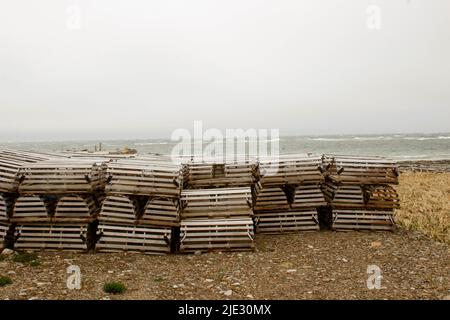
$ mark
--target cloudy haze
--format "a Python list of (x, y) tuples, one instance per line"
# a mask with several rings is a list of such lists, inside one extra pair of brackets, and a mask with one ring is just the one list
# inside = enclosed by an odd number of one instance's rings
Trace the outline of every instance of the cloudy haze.
[[(424, 132), (450, 132), (450, 0), (395, 0), (389, 1), (333, 0), (306, 1), (244, 0), (219, 1), (209, 0), (128, 1), (110, 0), (72, 0), (14, 1), (0, 0), (0, 141), (80, 139), (165, 138), (176, 128), (192, 128), (194, 120), (202, 120), (206, 128), (279, 128), (281, 135), (314, 134)], [(371, 5), (380, 7), (380, 29), (369, 29), (367, 8)]]

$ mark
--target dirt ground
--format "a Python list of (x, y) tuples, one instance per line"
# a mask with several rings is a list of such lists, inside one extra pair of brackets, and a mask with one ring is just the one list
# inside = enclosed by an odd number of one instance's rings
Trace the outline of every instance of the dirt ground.
[[(194, 255), (151, 256), (127, 253), (101, 254), (85, 254), (66, 252), (39, 252), (40, 265), (36, 266), (15, 262), (10, 256), (0, 262), (0, 275), (8, 275), (13, 283), (0, 288), (0, 299), (442, 299), (450, 296), (450, 249), (448, 245), (433, 240), (415, 232), (399, 229), (394, 232), (357, 232), (339, 233), (330, 231), (301, 233), (284, 235), (256, 235), (256, 252), (213, 253)], [(67, 289), (67, 268), (70, 264), (80, 266), (82, 282), (80, 291)], [(382, 278), (379, 289), (368, 289), (368, 265), (377, 265), (380, 269)], [(126, 293), (110, 296), (102, 291), (103, 285), (111, 281), (120, 281), (127, 287)]]

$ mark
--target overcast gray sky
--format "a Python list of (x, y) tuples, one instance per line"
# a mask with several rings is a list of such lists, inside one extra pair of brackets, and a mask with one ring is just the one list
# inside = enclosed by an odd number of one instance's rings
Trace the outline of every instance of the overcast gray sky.
[[(46, 0), (40, 1), (0, 0), (0, 141), (85, 139), (148, 138), (168, 137), (175, 128), (192, 129), (194, 120), (203, 120), (205, 128), (280, 128), (280, 135), (411, 132), (450, 132), (450, 0), (391, 0), (387, 1), (341, 0), (222, 0), (169, 0), (163, 1), (141, 0)], [(378, 5), (381, 11), (380, 29), (370, 29), (367, 25), (369, 5)]]

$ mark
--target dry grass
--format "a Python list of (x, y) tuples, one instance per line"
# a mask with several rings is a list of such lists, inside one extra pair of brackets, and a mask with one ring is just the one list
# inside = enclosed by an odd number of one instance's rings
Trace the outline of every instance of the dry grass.
[(401, 209), (396, 211), (396, 220), (398, 224), (406, 228), (419, 231), (435, 239), (446, 243), (450, 243), (450, 173), (403, 173), (400, 177), (400, 183), (397, 188), (400, 198)]

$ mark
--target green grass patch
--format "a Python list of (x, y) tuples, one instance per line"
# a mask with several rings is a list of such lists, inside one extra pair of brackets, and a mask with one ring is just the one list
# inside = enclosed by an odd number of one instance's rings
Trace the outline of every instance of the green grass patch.
[(10, 277), (6, 276), (0, 276), (0, 287), (1, 287), (12, 284), (12, 281)]
[(38, 260), (34, 260), (32, 261), (28, 264), (32, 267), (36, 267), (40, 266), (41, 262)]
[(33, 253), (22, 252), (14, 255), (13, 256), (13, 261), (16, 262), (25, 264), (29, 264), (29, 265), (34, 267), (40, 265), (38, 254), (33, 252)]
[(126, 288), (124, 284), (120, 282), (108, 282), (110, 283), (106, 283), (103, 287), (103, 291), (106, 293), (113, 294), (121, 294), (125, 292), (126, 290)]

